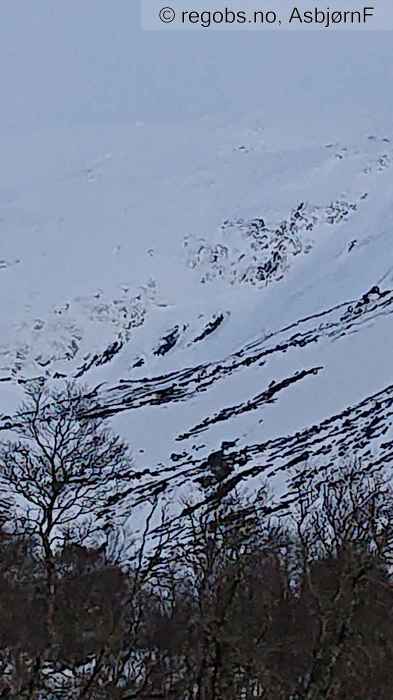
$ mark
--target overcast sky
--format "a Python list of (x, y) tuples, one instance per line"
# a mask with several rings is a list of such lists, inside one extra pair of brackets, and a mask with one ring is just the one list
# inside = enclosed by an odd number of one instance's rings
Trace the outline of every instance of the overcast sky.
[[(393, 93), (391, 89), (393, 44), (391, 32), (355, 32), (266, 33), (253, 32), (171, 31), (150, 32), (141, 30), (139, 0), (2, 0), (0, 14), (0, 74), (1, 96), (0, 124), (3, 134), (8, 128), (28, 130), (40, 127), (73, 126), (78, 124), (177, 121), (205, 115), (259, 108), (268, 110), (281, 104), (283, 110), (308, 110), (316, 100), (325, 99), (327, 112), (339, 109), (379, 110), (393, 104)], [(380, 90), (381, 81), (386, 81), (386, 93)]]

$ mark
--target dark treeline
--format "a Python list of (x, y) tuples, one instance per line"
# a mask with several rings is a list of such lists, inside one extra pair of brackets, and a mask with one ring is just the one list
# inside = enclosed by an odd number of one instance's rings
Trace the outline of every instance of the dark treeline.
[(220, 501), (210, 500), (210, 507), (185, 508), (181, 537), (166, 526), (166, 512), (153, 498), (144, 529), (135, 540), (115, 521), (104, 517), (106, 503), (120, 498), (125, 483), (129, 488), (135, 468), (126, 445), (110, 433), (99, 419), (86, 421), (82, 415), (95, 399), (69, 384), (63, 392), (52, 393), (35, 384), (13, 421), (16, 438), (0, 445), (2, 503), (0, 535), (0, 698), (52, 700), (158, 698), (184, 700), (390, 700), (393, 696), (393, 584), (391, 568), (393, 553), (393, 492), (385, 476), (370, 473), (354, 461), (318, 473), (318, 478), (299, 478), (293, 511), (281, 521), (268, 515), (272, 497), (265, 485), (252, 496), (234, 491)]

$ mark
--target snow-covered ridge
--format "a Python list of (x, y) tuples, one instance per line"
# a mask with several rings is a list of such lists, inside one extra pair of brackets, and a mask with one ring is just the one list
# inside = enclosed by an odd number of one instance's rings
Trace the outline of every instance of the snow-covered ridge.
[[(363, 205), (365, 200), (373, 195), (374, 178), (391, 166), (392, 160), (389, 137), (368, 136), (359, 148), (327, 144), (320, 149), (324, 157), (319, 169), (323, 177), (326, 167), (331, 168), (332, 159), (339, 163), (351, 160), (350, 176), (344, 169), (341, 194), (325, 204), (314, 204), (309, 201), (296, 201), (288, 214), (276, 214), (276, 223), (258, 212), (254, 218), (226, 218), (215, 234), (212, 230), (208, 236), (200, 236), (196, 233), (184, 236), (175, 253), (181, 261), (180, 245), (184, 247), (186, 268), (196, 272), (200, 283), (216, 281), (231, 285), (244, 285), (258, 288), (282, 280), (295, 262), (295, 258), (309, 253), (320, 244), (326, 234), (324, 228), (347, 222)], [(34, 306), (28, 303), (24, 316), (19, 322), (13, 321), (3, 331), (0, 343), (0, 371), (3, 379), (22, 379), (42, 373), (46, 376), (68, 375), (81, 376), (91, 367), (107, 362), (135, 337), (135, 330), (143, 325), (152, 307), (160, 302), (160, 269), (159, 274), (138, 287), (130, 281), (122, 284), (116, 296), (111, 297), (108, 289), (100, 288), (83, 295), (71, 296), (48, 308), (46, 314), (34, 315)], [(173, 329), (168, 328), (169, 346), (173, 348), (191, 318), (184, 323), (175, 323)], [(98, 163), (105, 165), (111, 160), (107, 158), (96, 159), (92, 166), (81, 170), (80, 175), (91, 184), (91, 173)], [(0, 261), (0, 270), (17, 264), (26, 269), (26, 259), (8, 257)], [(112, 255), (123, 255), (121, 242), (113, 248)], [(356, 238), (348, 242), (348, 253), (357, 245)], [(158, 250), (156, 257), (156, 266), (160, 264), (162, 251)], [(166, 354), (167, 350), (161, 353), (158, 345), (153, 354)], [(4, 207), (4, 220), (7, 221), (8, 208)], [(146, 252), (152, 257), (155, 249), (149, 248)], [(141, 358), (135, 357), (133, 364), (137, 365)]]
[[(105, 133), (110, 158), (101, 156), (90, 145), (84, 156), (66, 165), (55, 180), (44, 177), (28, 195), (22, 191), (2, 207), (1, 259), (19, 263), (0, 270), (0, 287), (9, 304), (3, 316), (0, 343), (0, 386), (16, 390), (33, 376), (52, 381), (68, 377), (97, 386), (99, 410), (132, 443), (141, 477), (128, 496), (138, 504), (155, 489), (171, 497), (188, 484), (200, 485), (209, 468), (209, 457), (224, 445), (227, 470), (222, 483), (229, 489), (241, 481), (268, 475), (286, 503), (292, 465), (314, 470), (354, 451), (371, 466), (390, 465), (392, 379), (389, 349), (392, 345), (393, 263), (391, 259), (393, 216), (391, 173), (393, 153), (387, 129), (377, 137), (369, 130), (353, 137), (352, 143), (329, 138), (326, 130), (310, 144), (289, 148), (257, 123), (259, 128), (244, 130), (226, 124), (213, 131), (204, 123), (176, 132), (153, 131), (141, 146), (139, 126), (119, 141)], [(193, 144), (183, 162), (176, 145), (193, 133)], [(44, 190), (51, 193), (44, 216), (28, 212), (36, 212)], [(33, 229), (35, 238), (30, 258), (22, 245)], [(9, 426), (10, 412), (4, 401), (0, 429)]]

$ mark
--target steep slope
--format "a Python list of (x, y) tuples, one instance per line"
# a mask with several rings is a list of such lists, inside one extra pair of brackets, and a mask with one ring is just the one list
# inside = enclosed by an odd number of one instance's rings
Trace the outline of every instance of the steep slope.
[[(392, 458), (391, 407), (393, 392), (390, 351), (392, 341), (393, 271), (389, 245), (393, 220), (392, 191), (393, 142), (389, 132), (360, 134), (355, 142), (342, 144), (327, 139), (288, 149), (266, 134), (259, 117), (248, 130), (232, 126), (199, 124), (172, 132), (148, 133), (152, 151), (138, 155), (138, 127), (126, 131), (128, 147), (62, 170), (50, 185), (48, 179), (2, 206), (3, 230), (14, 228), (17, 235), (3, 238), (2, 298), (7, 300), (2, 314), (1, 385), (18, 386), (36, 375), (54, 380), (70, 376), (100, 387), (101, 415), (108, 415), (133, 444), (142, 476), (132, 495), (138, 502), (157, 489), (168, 493), (193, 483), (200, 485), (210, 468), (211, 454), (223, 449), (225, 467), (219, 478), (230, 487), (245, 479), (268, 477), (285, 500), (292, 465), (303, 465), (306, 470), (327, 463), (333, 467), (338, 456), (363, 456), (368, 467), (390, 464)], [(164, 172), (170, 153), (159, 151), (159, 142), (175, 147), (187, 143), (191, 132), (197, 146), (191, 155), (195, 170), (187, 176), (189, 157), (176, 162), (176, 177)], [(50, 187), (45, 216), (31, 214)], [(36, 239), (29, 250), (26, 239), (34, 232)], [(2, 419), (3, 428), (9, 424), (9, 409)], [(109, 227), (116, 227), (117, 236), (109, 236)], [(81, 237), (82, 224), (90, 235)]]
[[(129, 502), (141, 502), (154, 490), (175, 498), (184, 490), (205, 484), (214, 463), (224, 492), (245, 479), (252, 487), (268, 476), (283, 507), (290, 496), (293, 465), (308, 473), (345, 456), (363, 458), (365, 468), (391, 467), (393, 378), (391, 368), (393, 288), (392, 230), (393, 220), (393, 144), (391, 79), (393, 71), (390, 33), (286, 33), (286, 37), (259, 33), (209, 34), (189, 33), (141, 32), (130, 4), (120, 0), (117, 15), (103, 3), (95, 3), (96, 32), (91, 32), (91, 2), (78, 7), (77, 27), (67, 3), (54, 18), (51, 2), (45, 0), (34, 11), (17, 4), (7, 7), (0, 30), (5, 88), (4, 112), (0, 115), (2, 162), (0, 180), (0, 430), (7, 430), (26, 381), (43, 376), (50, 382), (69, 377), (97, 387), (100, 410), (132, 444), (141, 478), (129, 494)], [(24, 20), (20, 37), (31, 62), (21, 61), (8, 34)], [(16, 89), (22, 76), (29, 85), (25, 92)]]

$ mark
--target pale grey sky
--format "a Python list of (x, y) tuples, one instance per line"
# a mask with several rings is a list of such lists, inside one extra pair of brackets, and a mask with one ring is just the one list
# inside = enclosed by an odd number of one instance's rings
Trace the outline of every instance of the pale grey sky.
[[(310, 109), (316, 100), (325, 100), (327, 112), (355, 108), (360, 112), (393, 107), (393, 93), (390, 88), (393, 70), (393, 44), (391, 32), (341, 32), (283, 33), (235, 32), (148, 32), (141, 29), (139, 2), (135, 0), (2, 0), (0, 14), (0, 74), (1, 96), (0, 127), (27, 130), (43, 127), (97, 123), (120, 123), (136, 121), (178, 121), (207, 114), (247, 111), (248, 105), (269, 111), (272, 102), (286, 110)], [(386, 92), (380, 90), (381, 80), (386, 82)], [(302, 94), (302, 105), (298, 99), (299, 89)]]

